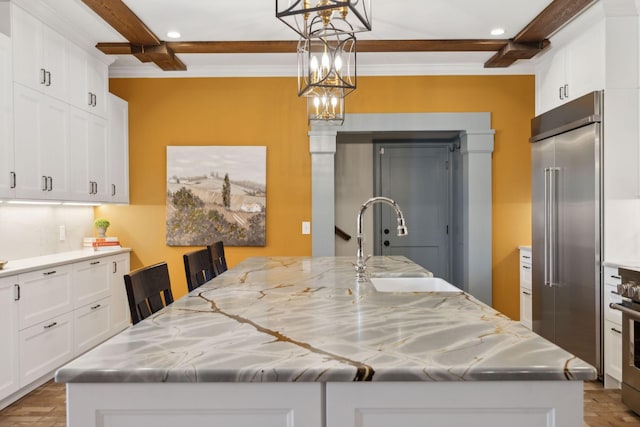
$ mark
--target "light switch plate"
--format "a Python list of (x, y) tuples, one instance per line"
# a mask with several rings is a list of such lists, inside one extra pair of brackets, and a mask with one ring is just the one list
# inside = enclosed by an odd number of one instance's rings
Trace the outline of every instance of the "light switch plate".
[(60, 225), (59, 228), (59, 240), (61, 241), (65, 241), (66, 239), (66, 228), (64, 225)]
[(309, 221), (303, 221), (302, 224), (302, 233), (303, 235), (307, 235), (311, 234), (310, 223)]

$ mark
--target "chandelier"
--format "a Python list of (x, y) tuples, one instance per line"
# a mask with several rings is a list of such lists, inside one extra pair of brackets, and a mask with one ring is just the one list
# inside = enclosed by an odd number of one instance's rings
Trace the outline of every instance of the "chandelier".
[(298, 95), (307, 97), (308, 121), (323, 121), (329, 124), (342, 124), (344, 119), (344, 97), (356, 88), (356, 39), (353, 33), (371, 30), (370, 16), (371, 12), (371, 0), (276, 0), (276, 17), (282, 21), (301, 36), (297, 49), (298, 59)]
[(371, 30), (371, 0), (316, 0), (292, 0), (276, 0), (276, 17), (286, 24), (304, 38), (310, 38), (324, 36), (329, 33), (342, 34), (354, 33)]

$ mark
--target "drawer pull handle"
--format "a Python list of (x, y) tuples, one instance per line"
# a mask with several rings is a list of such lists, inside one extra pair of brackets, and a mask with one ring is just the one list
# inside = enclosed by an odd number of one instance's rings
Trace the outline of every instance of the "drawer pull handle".
[(57, 322), (52, 322), (51, 324), (44, 326), (44, 329), (49, 329), (57, 325)]
[(14, 301), (19, 301), (20, 299), (20, 285), (18, 284), (14, 284), (14, 285), (16, 292), (14, 299)]
[(522, 258), (527, 259), (532, 259), (530, 258), (532, 257), (528, 256), (523, 255)]
[(96, 305), (92, 307), (91, 306), (91, 310), (94, 310), (102, 306), (100, 305), (102, 304), (98, 304)]
[(621, 280), (621, 276), (611, 275), (610, 277), (614, 279)]
[(531, 268), (530, 266), (523, 265), (522, 268), (528, 270), (532, 269)]
[(526, 291), (522, 291), (523, 294), (529, 296), (531, 295), (531, 293)]
[(91, 262), (90, 265), (95, 265), (100, 264), (100, 261), (93, 261), (95, 262)]
[(114, 261), (112, 262), (113, 266), (113, 272), (114, 274), (117, 273), (117, 262)]
[(619, 330), (615, 328), (611, 328), (611, 332), (612, 331), (616, 333), (621, 334), (623, 333)]
[(45, 272), (44, 271), (43, 275), (51, 275), (56, 273), (58, 271), (54, 270), (53, 271)]

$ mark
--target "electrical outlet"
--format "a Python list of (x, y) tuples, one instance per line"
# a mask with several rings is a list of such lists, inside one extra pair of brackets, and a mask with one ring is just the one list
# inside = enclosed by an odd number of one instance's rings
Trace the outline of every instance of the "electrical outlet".
[(307, 235), (311, 234), (310, 222), (308, 221), (303, 221), (302, 224), (302, 233), (303, 235)]
[(59, 228), (59, 240), (61, 241), (65, 241), (66, 239), (66, 229), (64, 225), (60, 225)]

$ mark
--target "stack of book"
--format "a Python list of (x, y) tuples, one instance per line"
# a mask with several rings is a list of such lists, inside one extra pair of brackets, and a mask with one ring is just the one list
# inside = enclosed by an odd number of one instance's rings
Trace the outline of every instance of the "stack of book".
[(83, 247), (87, 248), (91, 248), (95, 251), (119, 249), (121, 248), (121, 246), (118, 238), (110, 236), (108, 237), (85, 237), (83, 240)]

